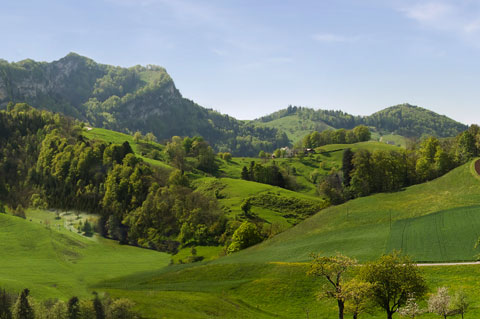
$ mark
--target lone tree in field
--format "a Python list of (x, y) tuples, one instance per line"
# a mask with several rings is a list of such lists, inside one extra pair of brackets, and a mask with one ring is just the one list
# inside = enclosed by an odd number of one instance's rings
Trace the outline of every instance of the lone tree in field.
[(457, 314), (461, 314), (462, 319), (464, 318), (464, 315), (467, 311), (470, 306), (470, 302), (464, 290), (461, 290), (457, 291), (453, 298), (452, 305), (455, 310)]
[(408, 257), (402, 256), (397, 252), (382, 256), (377, 260), (362, 267), (361, 274), (362, 279), (373, 284), (373, 299), (375, 303), (386, 311), (388, 319), (392, 319), (393, 314), (401, 307), (406, 305), (408, 298), (413, 295), (417, 298), (421, 298), (425, 295), (427, 288), (424, 278), (420, 275), (418, 267)]
[(454, 314), (451, 308), (451, 298), (448, 292), (448, 288), (444, 287), (439, 287), (437, 293), (431, 296), (428, 301), (428, 308), (429, 312), (437, 314), (441, 316), (446, 319), (448, 315), (449, 316)]
[(311, 262), (310, 269), (306, 274), (310, 276), (322, 277), (327, 280), (327, 284), (324, 287), (324, 296), (337, 300), (339, 319), (343, 319), (344, 317), (345, 302), (344, 285), (344, 274), (354, 266), (356, 265), (357, 261), (346, 256), (339, 254), (335, 256), (325, 257), (320, 256), (317, 254), (312, 254), (313, 261)]
[(416, 302), (415, 298), (413, 296), (409, 298), (408, 299), (405, 305), (397, 310), (400, 316), (414, 319), (415, 318), (420, 315), (424, 313), (424, 312), (419, 306)]

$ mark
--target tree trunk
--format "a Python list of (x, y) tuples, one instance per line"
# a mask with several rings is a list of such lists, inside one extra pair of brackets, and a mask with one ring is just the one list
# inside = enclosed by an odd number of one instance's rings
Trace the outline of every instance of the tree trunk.
[(339, 319), (344, 319), (344, 302), (340, 300), (337, 300), (339, 312)]
[(395, 312), (387, 311), (387, 319), (392, 319), (393, 317), (393, 313)]
[(353, 319), (357, 319), (358, 314), (356, 313), (353, 314)]

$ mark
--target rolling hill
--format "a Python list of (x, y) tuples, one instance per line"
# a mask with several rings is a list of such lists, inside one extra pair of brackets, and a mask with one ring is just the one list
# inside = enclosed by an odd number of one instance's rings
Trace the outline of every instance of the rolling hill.
[(314, 130), (321, 131), (329, 129), (337, 129), (341, 128), (350, 129), (359, 125), (367, 125), (377, 134), (381, 136), (386, 135), (388, 141), (391, 134), (414, 138), (419, 138), (425, 136), (448, 137), (455, 136), (467, 129), (467, 126), (451, 119), (443, 115), (438, 114), (426, 109), (408, 104), (402, 104), (400, 105), (392, 106), (368, 116), (357, 116), (348, 114), (341, 111), (325, 110), (316, 110), (309, 108), (292, 106), (255, 120), (254, 122), (263, 127), (277, 128), (285, 132), (293, 142), (300, 140), (302, 137)]

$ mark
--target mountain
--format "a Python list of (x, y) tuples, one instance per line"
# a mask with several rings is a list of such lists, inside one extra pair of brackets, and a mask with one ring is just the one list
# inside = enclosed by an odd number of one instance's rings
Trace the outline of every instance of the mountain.
[(315, 130), (319, 131), (342, 128), (350, 129), (357, 125), (364, 124), (374, 128), (382, 135), (392, 133), (409, 137), (419, 137), (427, 135), (442, 137), (454, 136), (465, 130), (467, 126), (428, 110), (407, 104), (394, 106), (365, 117), (351, 115), (341, 111), (321, 110), (292, 106), (253, 121), (241, 121), (234, 118), (203, 107), (183, 97), (164, 68), (152, 65), (125, 68), (101, 64), (73, 52), (61, 59), (50, 63), (34, 61), (30, 59), (12, 63), (0, 59), (0, 108), (6, 108), (9, 102), (17, 103), (24, 102), (38, 108), (65, 114), (88, 123), (93, 126), (129, 133), (140, 131), (145, 134), (151, 132), (160, 140), (169, 139), (173, 136), (202, 136), (218, 151), (247, 156), (257, 155), (260, 150), (270, 151), (288, 145)]
[(26, 60), (15, 63), (0, 60), (0, 106), (5, 108), (9, 102), (24, 102), (41, 109), (62, 113), (87, 122), (91, 125), (129, 133), (139, 130), (143, 133), (152, 132), (160, 140), (168, 139), (175, 135), (184, 136), (200, 135), (210, 142), (218, 151), (230, 151), (235, 154), (256, 155), (261, 149), (270, 150), (289, 144), (288, 137), (274, 128), (260, 127), (202, 107), (190, 100), (183, 98), (173, 81), (164, 68), (150, 65), (145, 67), (139, 66), (124, 68), (100, 64), (74, 53), (70, 53), (62, 59), (49, 63)]
[(337, 129), (341, 128), (350, 129), (358, 125), (366, 125), (375, 128), (381, 135), (390, 134), (396, 134), (408, 137), (419, 137), (432, 135), (439, 137), (449, 137), (458, 135), (461, 132), (466, 130), (467, 126), (454, 120), (426, 109), (408, 104), (401, 104), (384, 109), (369, 116), (355, 116), (341, 111), (325, 110), (316, 110), (309, 108), (292, 106), (255, 120), (254, 122), (258, 125), (262, 127), (278, 128), (286, 133), (292, 141), (298, 140), (307, 134), (314, 130), (321, 131), (328, 129)]

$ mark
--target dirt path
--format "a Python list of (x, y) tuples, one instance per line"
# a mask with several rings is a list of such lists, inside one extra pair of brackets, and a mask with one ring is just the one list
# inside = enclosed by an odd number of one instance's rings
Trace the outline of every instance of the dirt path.
[(478, 175), (479, 174), (480, 176), (480, 159), (476, 161), (475, 164), (475, 169)]
[(416, 265), (422, 267), (435, 266), (452, 266), (471, 265), (480, 265), (480, 261), (476, 261), (478, 262), (461, 262), (443, 263), (420, 263)]

